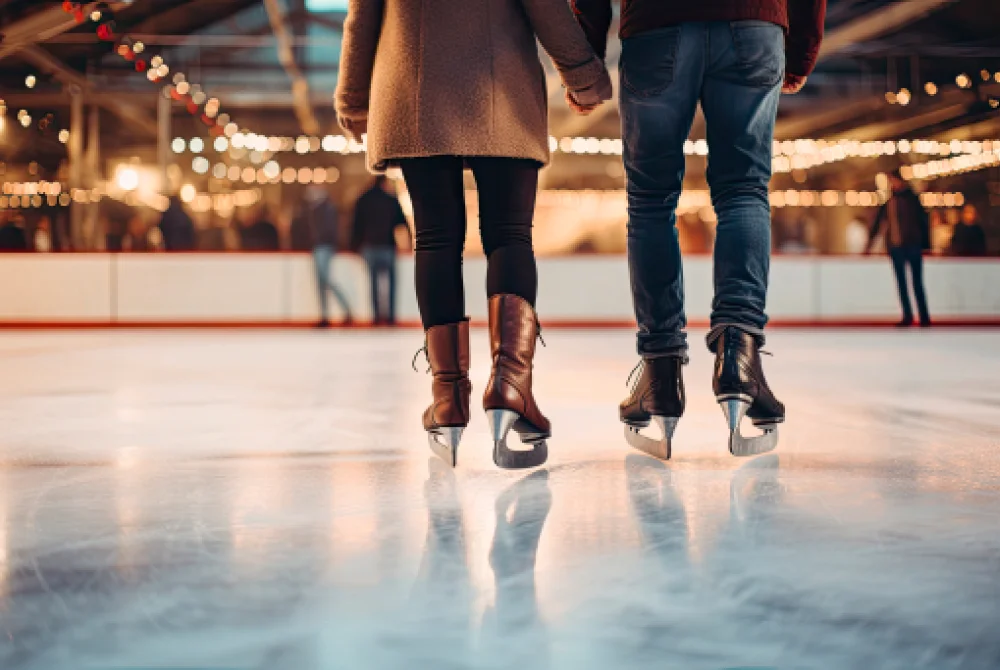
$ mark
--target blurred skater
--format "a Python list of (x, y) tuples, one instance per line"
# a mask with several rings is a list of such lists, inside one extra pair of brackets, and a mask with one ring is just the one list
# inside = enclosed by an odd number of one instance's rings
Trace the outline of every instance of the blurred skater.
[(870, 231), (866, 253), (870, 253), (875, 242), (884, 227), (885, 245), (892, 262), (897, 284), (903, 316), (897, 326), (906, 327), (913, 324), (913, 314), (910, 301), (906, 271), (909, 266), (921, 327), (927, 327), (931, 325), (926, 299), (923, 278), (923, 254), (930, 249), (930, 233), (929, 218), (918, 197), (903, 178), (898, 169), (889, 175), (889, 181), (892, 192), (888, 200), (878, 211)]
[(959, 223), (954, 227), (952, 238), (947, 251), (948, 255), (962, 257), (978, 257), (987, 255), (987, 244), (986, 235), (981, 223), (977, 208), (972, 204), (966, 204), (963, 209)]
[[(352, 232), (352, 248), (359, 250), (366, 262), (370, 277), (373, 320), (375, 324), (395, 325), (396, 257), (397, 249), (396, 230), (405, 230), (407, 238), (407, 249), (412, 246), (409, 226), (394, 191), (394, 185), (383, 175), (378, 175), (372, 187), (361, 196), (356, 204)], [(387, 286), (387, 296), (384, 300), (380, 288), (383, 278)]]
[(11, 213), (6, 213), (6, 219), (0, 227), (0, 251), (5, 252), (27, 252), (29, 249), (28, 238), (25, 228), (25, 222), (24, 217), (19, 214)]
[(195, 247), (195, 231), (193, 221), (183, 208), (183, 204), (178, 196), (171, 196), (167, 210), (163, 213), (159, 226), (165, 251), (171, 252), (193, 251)]
[[(714, 247), (714, 295), (707, 346), (716, 356), (713, 390), (729, 421), (731, 453), (741, 455), (768, 450), (776, 445), (775, 425), (785, 419), (785, 409), (769, 389), (763, 373), (759, 351), (764, 342), (771, 242), (771, 211), (769, 200), (774, 130), (780, 95), (800, 92), (817, 61), (823, 34), (826, 0), (713, 0), (706, 2), (631, 0), (621, 3), (620, 105), (628, 203), (628, 254), (633, 300), (638, 324), (636, 382), (619, 408), (629, 444), (660, 458), (669, 458), (672, 433), (686, 406), (681, 368), (688, 360), (682, 265), (676, 214), (686, 168), (685, 146), (699, 105), (704, 115), (709, 151), (707, 178), (718, 219)], [(612, 0), (571, 0), (577, 16), (595, 50), (603, 57), (614, 14)], [(739, 425), (744, 413), (765, 430), (759, 441), (739, 435)], [(638, 433), (654, 421), (663, 435), (658, 441)]]
[(330, 198), (326, 188), (318, 185), (311, 185), (306, 188), (305, 196), (299, 216), (309, 232), (315, 266), (321, 316), (318, 326), (322, 328), (329, 327), (328, 292), (333, 294), (341, 309), (343, 324), (350, 324), (353, 320), (352, 313), (348, 302), (344, 294), (334, 281), (332, 275), (332, 266), (338, 244), (339, 222), (339, 212)]
[[(551, 427), (533, 399), (531, 371), (539, 329), (535, 309), (537, 274), (531, 238), (539, 169), (550, 160), (546, 84), (535, 37), (551, 56), (571, 99), (597, 104), (611, 97), (611, 82), (604, 64), (594, 55), (565, 0), (495, 0), (485, 3), (451, 0), (429, 3), (418, 0), (349, 0), (335, 105), (341, 126), (357, 140), (367, 131), (368, 167), (381, 172), (392, 162), (401, 167), (413, 205), (416, 233), (416, 292), (426, 338), (426, 351), (434, 376), (432, 387), (434, 401), (423, 417), (432, 450), (453, 464), (458, 441), (469, 420), (469, 333), (464, 301), (462, 259), (466, 230), (463, 170), (471, 167), (479, 191), (480, 227), (488, 263), (487, 284), (493, 368), (483, 401), (494, 436), (494, 462), (504, 467), (526, 467), (544, 462)], [(530, 451), (507, 451), (505, 438), (512, 427), (534, 448)]]

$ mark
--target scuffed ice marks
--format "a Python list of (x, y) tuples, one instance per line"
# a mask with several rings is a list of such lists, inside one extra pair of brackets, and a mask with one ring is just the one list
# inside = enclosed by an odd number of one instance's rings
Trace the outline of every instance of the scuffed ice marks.
[[(633, 340), (627, 332), (552, 332), (537, 368), (538, 389), (556, 428), (549, 461), (541, 472), (503, 473), (492, 465), (488, 427), (480, 413), (472, 417), (457, 470), (430, 464), (419, 419), (427, 400), (427, 378), (409, 371), (415, 333), (132, 333), (0, 334), (0, 669), (5, 670), (87, 670), (149, 666), (295, 670), (384, 667), (483, 668), (870, 668), (946, 670), (1000, 668), (1000, 531), (1000, 415), (990, 410), (1000, 372), (1000, 339), (993, 334), (774, 331), (768, 345), (781, 352), (768, 374), (790, 406), (781, 444), (775, 453), (741, 462), (726, 452), (726, 431), (709, 388), (711, 358), (692, 349), (688, 411), (676, 430), (673, 459), (665, 464), (628, 449), (615, 416), (623, 376), (634, 363)], [(472, 384), (483, 389), (489, 361), (474, 356)], [(485, 333), (473, 332), (473, 350), (487, 351)]]

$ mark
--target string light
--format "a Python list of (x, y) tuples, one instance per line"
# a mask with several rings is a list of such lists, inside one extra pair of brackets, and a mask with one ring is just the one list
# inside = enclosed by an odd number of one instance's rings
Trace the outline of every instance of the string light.
[(27, 88), (32, 89), (36, 86), (37, 80), (36, 76), (32, 74), (28, 74), (25, 79), (25, 84)]
[(965, 89), (970, 88), (972, 83), (970, 78), (967, 74), (963, 73), (956, 77), (956, 83), (960, 88)]
[(925, 92), (930, 96), (934, 96), (938, 93), (938, 89), (937, 85), (933, 82), (927, 82), (925, 85)]

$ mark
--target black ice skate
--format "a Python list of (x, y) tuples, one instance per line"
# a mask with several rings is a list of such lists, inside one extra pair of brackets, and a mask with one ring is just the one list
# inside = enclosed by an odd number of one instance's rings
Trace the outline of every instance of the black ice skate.
[[(685, 396), (682, 375), (683, 358), (675, 357), (662, 357), (653, 359), (643, 359), (632, 375), (639, 373), (630, 395), (620, 406), (620, 417), (625, 426), (626, 441), (633, 447), (658, 459), (666, 460), (670, 458), (672, 438), (677, 424), (685, 409)], [(641, 430), (647, 427), (654, 422), (661, 432), (661, 437), (657, 439), (641, 434)]]
[[(716, 355), (713, 388), (728, 423), (730, 432), (729, 449), (734, 456), (751, 456), (771, 451), (776, 447), (778, 438), (777, 425), (785, 420), (785, 407), (775, 397), (768, 386), (762, 369), (758, 342), (753, 336), (735, 327), (727, 327), (714, 344)], [(753, 424), (764, 432), (760, 435), (747, 437), (741, 434), (740, 424), (744, 416), (750, 418)]]

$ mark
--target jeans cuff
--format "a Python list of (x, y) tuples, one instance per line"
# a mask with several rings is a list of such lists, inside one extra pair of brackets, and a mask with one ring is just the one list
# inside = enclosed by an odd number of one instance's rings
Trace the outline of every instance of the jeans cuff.
[(758, 346), (763, 346), (765, 342), (765, 337), (763, 329), (749, 325), (731, 322), (720, 322), (712, 326), (706, 337), (706, 343), (710, 351), (714, 352), (714, 346), (716, 342), (721, 336), (726, 328), (730, 327), (734, 327), (746, 333), (754, 336), (757, 342)]

